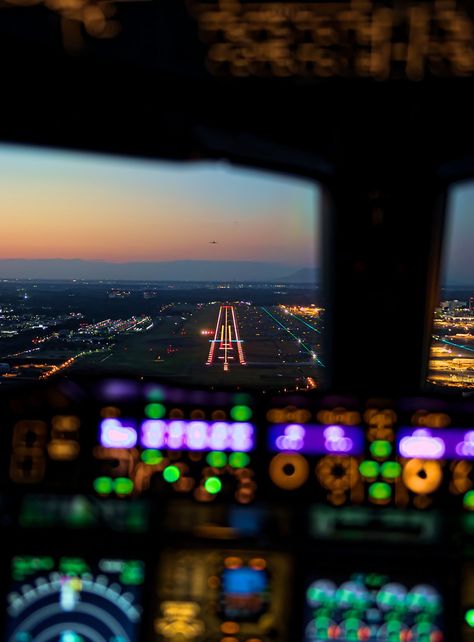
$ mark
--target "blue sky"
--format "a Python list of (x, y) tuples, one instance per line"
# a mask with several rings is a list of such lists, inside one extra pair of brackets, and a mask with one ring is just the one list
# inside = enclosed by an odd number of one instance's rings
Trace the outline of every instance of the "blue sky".
[(448, 198), (447, 217), (445, 231), (445, 241), (443, 255), (442, 284), (446, 286), (453, 285), (463, 285), (474, 286), (474, 180), (453, 186)]

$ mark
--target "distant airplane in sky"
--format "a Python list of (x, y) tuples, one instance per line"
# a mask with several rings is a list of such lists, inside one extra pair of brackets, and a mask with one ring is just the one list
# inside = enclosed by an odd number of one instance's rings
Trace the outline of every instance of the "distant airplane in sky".
[(217, 241), (213, 240), (208, 242), (211, 244), (217, 244)]

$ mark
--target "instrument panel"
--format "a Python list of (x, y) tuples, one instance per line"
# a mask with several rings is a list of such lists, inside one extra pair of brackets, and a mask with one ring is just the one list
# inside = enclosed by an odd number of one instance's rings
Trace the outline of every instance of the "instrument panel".
[(13, 398), (3, 412), (2, 452), (5, 459), (2, 487), (67, 492), (93, 493), (96, 497), (121, 499), (154, 496), (183, 496), (200, 503), (227, 501), (245, 505), (258, 501), (302, 497), (335, 506), (352, 505), (411, 507), (421, 510), (441, 504), (459, 512), (474, 510), (473, 472), (474, 449), (473, 402), (451, 404), (434, 399), (372, 400), (362, 401), (347, 397), (290, 397), (264, 403), (244, 393), (191, 391), (129, 381), (110, 381), (84, 386), (70, 383), (44, 388), (29, 398)]
[(5, 610), (1, 631), (6, 642), (132, 642), (140, 640), (162, 642), (309, 642), (366, 640), (370, 642), (441, 642), (454, 639), (474, 641), (474, 503), (472, 403), (436, 399), (362, 400), (349, 397), (322, 395), (267, 399), (238, 392), (184, 390), (145, 381), (111, 380), (107, 381), (70, 381), (13, 392), (3, 406), (0, 521), (5, 543), (0, 561)]
[(135, 560), (101, 559), (95, 563), (78, 557), (63, 557), (56, 559), (50, 556), (35, 557), (31, 556), (17, 556), (12, 561), (11, 572), (13, 581), (7, 596), (7, 625), (5, 639), (11, 642), (28, 642), (58, 639), (64, 642), (79, 642), (83, 640), (106, 640), (116, 642), (135, 639), (141, 617), (141, 587), (144, 577), (143, 562)]

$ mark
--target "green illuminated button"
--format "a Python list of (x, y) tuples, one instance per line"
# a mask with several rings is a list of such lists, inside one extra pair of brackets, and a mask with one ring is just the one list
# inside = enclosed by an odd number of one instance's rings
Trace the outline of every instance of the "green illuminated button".
[(385, 479), (389, 479), (391, 480), (395, 479), (399, 477), (401, 473), (401, 465), (396, 462), (386, 462), (381, 465), (380, 472)]
[(465, 614), (465, 620), (469, 627), (474, 628), (474, 609), (469, 609)]
[(152, 449), (148, 449), (142, 452), (141, 458), (143, 462), (149, 465), (155, 465), (160, 463), (163, 459), (162, 453), (158, 450)]
[(381, 482), (376, 482), (369, 487), (369, 497), (373, 499), (381, 501), (388, 500), (391, 496), (391, 488), (388, 484)]
[(375, 440), (370, 446), (370, 451), (373, 456), (379, 458), (386, 458), (391, 454), (392, 450), (392, 446), (389, 441), (381, 440)]
[(360, 626), (360, 621), (358, 618), (354, 617), (350, 617), (344, 620), (345, 629), (358, 631), (358, 630)]
[[(399, 636), (399, 632), (401, 631), (401, 625), (400, 621), (396, 620), (391, 620), (387, 625), (387, 629), (389, 636), (391, 635), (395, 639), (394, 635)], [(396, 639), (397, 641), (401, 638), (397, 637)]]
[(90, 571), (88, 564), (81, 558), (74, 558), (64, 557), (59, 560), (59, 571), (65, 574), (70, 575), (80, 575), (86, 573)]
[(234, 452), (229, 455), (229, 463), (232, 468), (244, 468), (248, 465), (250, 461), (250, 456), (245, 453), (238, 452)]
[(227, 455), (223, 452), (217, 451), (213, 451), (208, 454), (206, 458), (207, 462), (210, 466), (220, 468), (224, 467), (227, 463)]
[[(423, 622), (417, 623), (416, 627), (416, 633), (420, 635), (428, 635), (431, 633), (432, 629), (432, 623), (429, 621), (425, 621)], [(429, 642), (429, 637), (427, 639)]]
[(376, 461), (367, 460), (362, 462), (359, 466), (359, 470), (362, 476), (370, 479), (378, 477), (379, 472), (379, 465)]
[(106, 495), (111, 493), (113, 489), (113, 483), (111, 478), (107, 477), (99, 477), (94, 480), (93, 484), (94, 488), (97, 493), (102, 495)]
[(115, 492), (120, 495), (127, 495), (132, 493), (134, 486), (133, 481), (127, 478), (122, 477), (115, 479), (114, 486)]
[(319, 638), (324, 639), (329, 639), (327, 638), (321, 637), (327, 635), (327, 631), (331, 622), (329, 618), (325, 616), (320, 616), (315, 618), (314, 623), (317, 634)]
[(142, 561), (128, 561), (125, 563), (120, 576), (120, 580), (123, 584), (128, 585), (139, 585), (143, 584), (144, 578), (144, 565)]
[(231, 417), (236, 421), (248, 421), (252, 416), (252, 412), (251, 408), (245, 405), (237, 405), (231, 408), (230, 413)]
[(171, 466), (166, 467), (163, 472), (163, 477), (167, 483), (173, 483), (177, 481), (180, 477), (181, 473), (178, 467), (173, 465), (169, 465)]
[(204, 487), (207, 492), (211, 494), (216, 494), (220, 492), (222, 488), (222, 484), (221, 480), (217, 477), (210, 477), (204, 482)]
[(166, 413), (166, 409), (164, 405), (160, 403), (150, 403), (145, 406), (145, 413), (148, 418), (155, 419), (160, 419), (164, 417)]
[(469, 510), (474, 510), (474, 490), (470, 490), (464, 495), (463, 502), (465, 508)]

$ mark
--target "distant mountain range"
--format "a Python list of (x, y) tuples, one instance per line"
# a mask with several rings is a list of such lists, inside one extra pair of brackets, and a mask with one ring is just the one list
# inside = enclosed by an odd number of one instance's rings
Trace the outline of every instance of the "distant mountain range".
[(318, 268), (303, 268), (299, 270), (282, 279), (280, 279), (284, 282), (289, 283), (319, 283), (320, 276)]
[(309, 268), (302, 268), (294, 272), (295, 267), (280, 263), (245, 261), (226, 261), (186, 260), (159, 262), (134, 262), (120, 263), (75, 259), (0, 259), (0, 279), (62, 279), (133, 281), (222, 281), (271, 282), (276, 281), (290, 283), (313, 283), (319, 275), (317, 270)]

